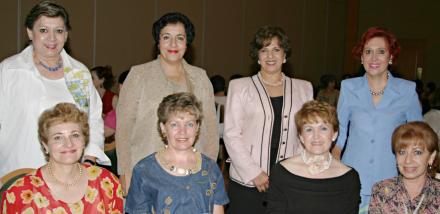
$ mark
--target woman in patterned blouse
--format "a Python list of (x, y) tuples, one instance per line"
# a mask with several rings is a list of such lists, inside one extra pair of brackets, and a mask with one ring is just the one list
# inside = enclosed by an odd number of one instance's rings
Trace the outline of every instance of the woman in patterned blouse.
[(42, 149), (48, 162), (47, 164), (26, 176), (17, 180), (3, 195), (0, 209), (0, 213), (111, 213), (115, 214), (123, 212), (122, 190), (119, 181), (115, 176), (105, 169), (87, 164), (80, 164), (79, 162), (89, 141), (89, 127), (87, 114), (79, 110), (73, 103), (60, 103), (53, 108), (45, 111), (39, 118), (38, 127), (38, 133)]
[(411, 122), (400, 126), (394, 132), (392, 138), (392, 148), (395, 155), (400, 175), (396, 177), (379, 182), (374, 185), (372, 191), (372, 197), (369, 206), (369, 213), (428, 213), (440, 213), (440, 182), (432, 178), (435, 173), (438, 166), (438, 155), (439, 149), (437, 136), (430, 126), (422, 122)]

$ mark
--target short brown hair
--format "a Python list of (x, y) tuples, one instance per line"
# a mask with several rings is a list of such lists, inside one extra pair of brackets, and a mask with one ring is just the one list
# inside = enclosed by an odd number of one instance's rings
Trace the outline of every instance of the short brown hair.
[(394, 130), (392, 137), (392, 148), (393, 154), (396, 154), (399, 150), (407, 147), (411, 145), (417, 145), (427, 149), (427, 151), (431, 154), (436, 150), (437, 154), (432, 166), (432, 173), (437, 172), (439, 163), (438, 157), (439, 153), (438, 136), (433, 130), (427, 123), (418, 121), (414, 121), (401, 125)]
[(68, 12), (65, 9), (65, 8), (51, 1), (42, 1), (33, 7), (26, 17), (25, 24), (26, 28), (31, 29), (33, 28), (35, 22), (42, 16), (50, 17), (52, 18), (61, 17), (67, 30), (67, 31), (71, 30), (71, 26), (70, 24)]
[[(167, 136), (163, 136), (160, 126), (160, 123), (165, 124), (171, 116), (177, 113), (188, 113), (192, 115), (196, 118), (196, 122), (200, 127), (203, 119), (202, 109), (202, 105), (193, 94), (185, 92), (180, 92), (182, 93), (177, 93), (169, 95), (163, 98), (163, 99), (159, 106), (157, 113), (158, 120), (157, 125), (158, 130), (164, 143), (167, 144), (166, 137)], [(198, 133), (200, 132), (200, 128), (199, 129)], [(197, 142), (197, 137), (196, 140)]]
[(250, 53), (251, 58), (255, 61), (259, 60), (258, 59), (258, 55), (260, 50), (265, 47), (268, 46), (273, 38), (278, 38), (280, 47), (282, 48), (286, 55), (286, 58), (290, 56), (291, 50), (288, 37), (287, 36), (283, 29), (279, 27), (269, 26), (264, 26), (259, 28), (255, 34), (253, 39), (250, 44), (251, 48)]
[(304, 125), (316, 122), (320, 119), (324, 122), (331, 124), (334, 132), (337, 132), (339, 129), (339, 124), (335, 107), (334, 107), (326, 102), (314, 100), (307, 102), (303, 104), (302, 108), (295, 114), (295, 122), (298, 134), (302, 134), (302, 129)]
[[(39, 118), (38, 125), (38, 135), (43, 151), (44, 152), (43, 144), (47, 144), (48, 140), (48, 132), (49, 128), (55, 125), (66, 123), (76, 123), (80, 125), (81, 129), (84, 138), (85, 148), (88, 144), (89, 140), (89, 130), (88, 117), (86, 113), (78, 109), (74, 104), (70, 103), (59, 103), (54, 107), (43, 112)], [(49, 154), (44, 153), (46, 158), (48, 161)]]

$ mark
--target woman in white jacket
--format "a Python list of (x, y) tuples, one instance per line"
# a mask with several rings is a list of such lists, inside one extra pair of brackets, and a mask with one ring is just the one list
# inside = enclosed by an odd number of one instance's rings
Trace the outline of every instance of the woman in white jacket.
[(265, 213), (265, 208), (263, 204), (263, 194), (269, 187), (268, 176), (271, 168), (276, 162), (292, 156), (302, 150), (298, 140), (294, 119), (294, 115), (306, 101), (312, 100), (313, 96), (312, 85), (307, 81), (286, 77), (282, 71), (282, 67), (290, 53), (290, 49), (287, 36), (281, 28), (268, 26), (264, 26), (257, 31), (251, 45), (251, 57), (262, 67), (256, 75), (230, 81), (225, 112), (225, 122), (224, 139), (226, 147), (231, 159), (229, 193), (230, 201), (229, 213)]
[(31, 44), (20, 53), (6, 59), (0, 64), (0, 177), (11, 171), (21, 168), (38, 168), (46, 163), (39, 144), (37, 123), (39, 115), (45, 110), (52, 107), (61, 102), (75, 103), (80, 109), (88, 113), (90, 128), (90, 143), (86, 148), (84, 158), (90, 161), (109, 165), (110, 161), (103, 152), (103, 122), (101, 117), (102, 105), (99, 95), (93, 85), (90, 73), (85, 66), (68, 55), (63, 48), (68, 36), (70, 26), (68, 12), (61, 6), (47, 1), (43, 1), (32, 8), (26, 19), (25, 24)]

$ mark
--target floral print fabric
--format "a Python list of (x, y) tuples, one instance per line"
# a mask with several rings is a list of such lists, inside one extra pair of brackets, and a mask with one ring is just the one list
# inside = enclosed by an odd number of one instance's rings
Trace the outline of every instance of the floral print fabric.
[(428, 177), (420, 195), (411, 200), (403, 183), (402, 178), (399, 176), (376, 183), (373, 187), (371, 199), (369, 206), (369, 214), (392, 213), (413, 213), (420, 203), (420, 206), (417, 213), (431, 214), (440, 213), (440, 182), (429, 178)]
[(89, 101), (90, 93), (88, 89), (90, 80), (87, 75), (88, 71), (84, 70), (76, 70), (69, 67), (65, 67), (64, 70), (65, 80), (66, 84), (76, 103), (82, 110), (88, 113), (89, 113)]
[(59, 214), (72, 214), (81, 213), (96, 214), (101, 213), (105, 214), (109, 213), (114, 214), (123, 213), (123, 207), (122, 190), (119, 181), (113, 174), (106, 170), (96, 166), (85, 165), (88, 175), (88, 185), (85, 194), (81, 200), (75, 203), (70, 204), (53, 198), (47, 185), (42, 177), (41, 168), (37, 169), (35, 172), (17, 180), (8, 190), (3, 193), (1, 205), (0, 209), (2, 214), (13, 213), (20, 213), (29, 214), (36, 213)]

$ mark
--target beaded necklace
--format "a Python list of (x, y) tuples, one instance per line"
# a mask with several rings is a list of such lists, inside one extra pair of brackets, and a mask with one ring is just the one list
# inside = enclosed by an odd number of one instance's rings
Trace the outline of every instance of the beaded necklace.
[(82, 169), (81, 164), (78, 163), (76, 164), (79, 170), (79, 174), (72, 180), (74, 181), (70, 183), (64, 182), (62, 181), (57, 178), (56, 177), (53, 172), (52, 167), (52, 162), (49, 162), (47, 165), (47, 169), (49, 173), (49, 176), (53, 178), (56, 182), (62, 185), (67, 189), (71, 188), (71, 187), (76, 185), (79, 181), (82, 176), (83, 172)]

